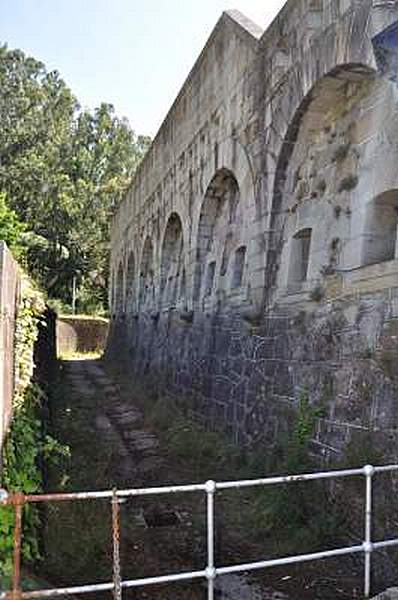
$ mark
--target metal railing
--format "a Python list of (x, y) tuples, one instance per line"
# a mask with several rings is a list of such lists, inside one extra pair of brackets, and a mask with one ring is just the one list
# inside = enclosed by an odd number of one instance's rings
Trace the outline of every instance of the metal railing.
[[(208, 600), (214, 600), (214, 587), (216, 578), (230, 574), (265, 569), (277, 566), (289, 565), (346, 555), (363, 553), (365, 557), (364, 576), (364, 596), (369, 599), (371, 590), (371, 569), (372, 553), (376, 550), (398, 546), (398, 539), (372, 541), (372, 488), (374, 474), (398, 471), (398, 465), (377, 466), (367, 465), (362, 468), (236, 481), (216, 482), (212, 480), (199, 484), (118, 490), (32, 495), (27, 495), (0, 490), (0, 502), (4, 505), (13, 505), (15, 513), (12, 590), (0, 593), (0, 600), (29, 600), (70, 595), (111, 591), (115, 600), (121, 600), (123, 589), (153, 585), (198, 580), (202, 579), (207, 580)], [(365, 513), (364, 542), (358, 545), (312, 553), (221, 567), (215, 565), (214, 547), (215, 533), (215, 499), (217, 491), (283, 484), (293, 484), (297, 482), (343, 478), (353, 476), (361, 476), (365, 478)], [(110, 501), (111, 507), (113, 542), (113, 581), (87, 585), (30, 591), (22, 591), (21, 586), (21, 559), (22, 513), (23, 507), (26, 503), (57, 502), (83, 500), (102, 499)], [(120, 500), (133, 497), (197, 492), (205, 492), (207, 501), (207, 564), (203, 570), (129, 580), (122, 580), (120, 565)]]

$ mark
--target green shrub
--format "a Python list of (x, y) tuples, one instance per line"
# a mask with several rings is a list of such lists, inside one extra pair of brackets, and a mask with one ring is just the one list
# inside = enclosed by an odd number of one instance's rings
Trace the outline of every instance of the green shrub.
[[(69, 450), (44, 432), (40, 416), (40, 408), (46, 396), (44, 390), (33, 381), (34, 365), (33, 356), (34, 346), (38, 333), (38, 325), (45, 309), (43, 298), (27, 279), (22, 279), (21, 299), (16, 321), (15, 342), (15, 390), (13, 400), (13, 419), (6, 440), (3, 453), (2, 485), (10, 492), (22, 492), (26, 494), (39, 493), (43, 488), (43, 477), (39, 461), (53, 461), (68, 454)], [(12, 568), (12, 556), (14, 521), (14, 507), (0, 506), (0, 580), (6, 587)], [(38, 535), (40, 520), (36, 505), (25, 505), (23, 512), (23, 529), (22, 554), (25, 561), (32, 562), (39, 558), (38, 543)]]

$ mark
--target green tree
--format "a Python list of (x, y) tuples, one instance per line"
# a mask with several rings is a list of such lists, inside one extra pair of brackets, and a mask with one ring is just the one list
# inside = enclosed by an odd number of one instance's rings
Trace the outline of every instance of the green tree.
[(17, 213), (9, 208), (6, 202), (6, 198), (4, 193), (0, 193), (0, 239), (6, 242), (6, 243), (13, 253), (16, 258), (22, 259), (24, 254), (23, 235), (26, 231), (26, 225), (22, 223), (17, 214)]
[(69, 178), (73, 185), (73, 197), (75, 205), (69, 248), (73, 258), (72, 263), (78, 278), (81, 302), (86, 305), (90, 302), (105, 304), (108, 273), (109, 231), (110, 218), (119, 204), (149, 143), (148, 138), (135, 135), (126, 120), (121, 120), (116, 116), (112, 105), (103, 104), (93, 112), (84, 111), (79, 114), (74, 127), (69, 159), (66, 166)]
[(0, 132), (0, 191), (5, 192), (10, 200), (10, 206), (25, 224), (28, 231), (23, 235), (27, 250), (27, 260), (31, 272), (46, 290), (49, 296), (70, 304), (73, 277), (77, 278), (81, 309), (94, 311), (106, 307), (106, 291), (108, 272), (109, 220), (124, 194), (134, 172), (149, 144), (149, 138), (135, 135), (127, 121), (117, 117), (112, 106), (104, 103), (94, 111), (81, 110), (74, 96), (56, 71), (47, 72), (43, 64), (17, 50), (10, 50), (3, 45), (0, 49), (0, 117), (2, 125)]

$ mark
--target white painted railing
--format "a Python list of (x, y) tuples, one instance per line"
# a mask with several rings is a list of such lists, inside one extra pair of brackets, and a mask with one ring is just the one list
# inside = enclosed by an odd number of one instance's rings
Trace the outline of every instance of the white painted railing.
[[(171, 486), (90, 492), (33, 495), (11, 494), (4, 490), (0, 490), (0, 503), (13, 505), (15, 509), (14, 566), (12, 590), (0, 594), (0, 600), (25, 600), (98, 592), (112, 591), (116, 600), (121, 600), (123, 589), (202, 579), (207, 580), (208, 600), (214, 600), (214, 586), (216, 578), (230, 574), (265, 569), (277, 566), (289, 565), (352, 554), (363, 553), (365, 557), (364, 580), (364, 596), (369, 599), (371, 591), (371, 571), (372, 553), (376, 550), (398, 546), (398, 539), (372, 541), (372, 491), (373, 477), (378, 473), (382, 473), (398, 471), (398, 465), (375, 466), (367, 465), (362, 468), (236, 481), (216, 482), (211, 480), (201, 484)], [(283, 484), (292, 484), (298, 482), (355, 477), (365, 477), (365, 513), (364, 542), (358, 545), (311, 553), (222, 567), (216, 566), (214, 554), (215, 522), (214, 518), (215, 502), (217, 491)], [(110, 499), (112, 507), (113, 552), (113, 581), (88, 585), (31, 591), (24, 591), (20, 589), (21, 532), (22, 506), (29, 502), (57, 502), (78, 500), (82, 501), (92, 499)], [(203, 570), (129, 580), (122, 580), (120, 569), (120, 550), (119, 546), (120, 530), (119, 503), (122, 498), (159, 495), (204, 492), (207, 499), (207, 564)]]

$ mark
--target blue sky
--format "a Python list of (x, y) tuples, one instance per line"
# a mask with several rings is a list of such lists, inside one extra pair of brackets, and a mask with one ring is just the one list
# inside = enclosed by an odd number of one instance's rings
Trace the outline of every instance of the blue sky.
[(223, 10), (235, 7), (263, 27), (269, 24), (286, 0), (232, 0), (231, 5), (222, 0), (4, 0), (0, 4), (0, 41), (12, 48), (19, 48), (45, 63), (48, 68), (58, 70), (82, 104), (92, 109), (102, 101), (113, 103), (119, 116), (127, 116), (136, 132), (153, 136), (156, 132)]

